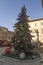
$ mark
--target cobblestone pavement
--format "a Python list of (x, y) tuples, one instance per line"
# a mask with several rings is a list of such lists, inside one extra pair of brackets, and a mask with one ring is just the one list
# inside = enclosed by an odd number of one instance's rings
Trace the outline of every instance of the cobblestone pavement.
[(41, 64), (43, 65), (43, 53), (40, 53), (40, 55), (42, 59), (41, 60)]
[(41, 65), (41, 63), (39, 64), (39, 63), (38, 59), (33, 61), (20, 61), (15, 59), (2, 56), (0, 56), (0, 65), (36, 65)]
[(0, 56), (5, 53), (5, 49), (8, 47), (0, 47)]
[[(17, 60), (18, 64), (16, 62), (14, 59), (8, 58), (2, 56), (3, 53), (5, 53), (5, 49), (6, 49), (6, 47), (2, 47), (2, 48), (0, 48), (0, 65), (19, 65), (19, 62)], [(42, 56), (42, 59), (41, 59), (42, 63), (40, 65), (43, 65), (43, 54), (40, 54)], [(22, 64), (20, 63), (20, 65), (30, 65), (30, 64)], [(32, 63), (31, 65), (37, 65)], [(37, 61), (37, 63), (39, 62)], [(39, 65), (39, 64), (38, 64)]]

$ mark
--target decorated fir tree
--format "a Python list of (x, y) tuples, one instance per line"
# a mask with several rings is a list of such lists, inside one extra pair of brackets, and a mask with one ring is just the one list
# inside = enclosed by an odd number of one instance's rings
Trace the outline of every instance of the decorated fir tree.
[(24, 5), (21, 9), (21, 13), (19, 13), (18, 18), (17, 20), (19, 21), (15, 24), (14, 25), (14, 38), (13, 36), (12, 41), (15, 45), (15, 52), (18, 56), (21, 52), (24, 52), (27, 57), (30, 53), (31, 54), (32, 47), (31, 40), (32, 38), (29, 28), (30, 27), (28, 23), (29, 22), (28, 17), (26, 14), (26, 9)]

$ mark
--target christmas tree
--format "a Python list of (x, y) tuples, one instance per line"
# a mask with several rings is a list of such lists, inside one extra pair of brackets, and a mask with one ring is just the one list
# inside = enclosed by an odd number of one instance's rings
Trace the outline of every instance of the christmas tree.
[(21, 13), (19, 13), (17, 20), (19, 21), (15, 24), (14, 25), (14, 35), (12, 39), (12, 41), (15, 45), (15, 53), (18, 55), (23, 51), (27, 57), (30, 53), (31, 55), (32, 45), (31, 43), (32, 37), (29, 29), (30, 27), (28, 23), (29, 20), (28, 19), (29, 16), (27, 16), (26, 11), (25, 4), (21, 9)]

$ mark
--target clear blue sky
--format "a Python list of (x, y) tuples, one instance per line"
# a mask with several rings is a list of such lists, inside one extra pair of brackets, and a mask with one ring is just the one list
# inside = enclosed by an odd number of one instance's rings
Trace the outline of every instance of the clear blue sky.
[(41, 4), (41, 0), (0, 0), (0, 26), (2, 26), (6, 27), (10, 30), (13, 30), (13, 24), (17, 22), (17, 20), (16, 20), (18, 16), (17, 16), (20, 12), (21, 11), (21, 7), (25, 4), (25, 5), (27, 9), (27, 15), (28, 15), (33, 19), (43, 18), (43, 10)]

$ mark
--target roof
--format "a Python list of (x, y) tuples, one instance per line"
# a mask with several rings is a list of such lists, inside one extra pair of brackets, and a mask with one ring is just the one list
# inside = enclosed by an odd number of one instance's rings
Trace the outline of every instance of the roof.
[(38, 20), (43, 20), (43, 18), (41, 18), (39, 19), (32, 20), (29, 22), (40, 21)]

